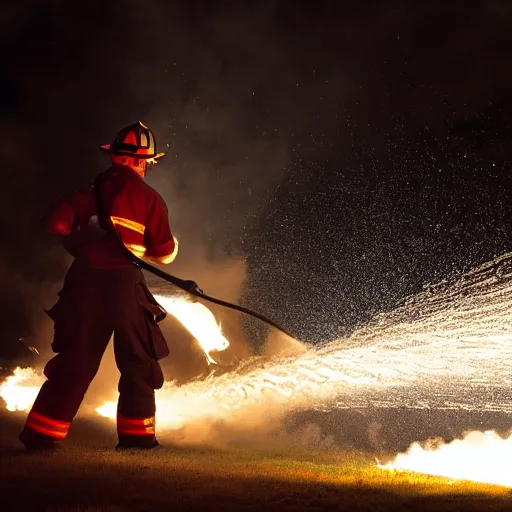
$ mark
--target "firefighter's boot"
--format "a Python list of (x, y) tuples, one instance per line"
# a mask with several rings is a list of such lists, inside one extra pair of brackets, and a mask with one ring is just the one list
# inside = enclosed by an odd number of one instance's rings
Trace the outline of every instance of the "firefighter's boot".
[(54, 438), (37, 432), (29, 428), (24, 428), (18, 437), (21, 442), (25, 447), (27, 451), (32, 452), (53, 452), (60, 448)]
[(133, 437), (131, 436), (123, 436), (126, 438), (120, 440), (116, 447), (116, 450), (149, 450), (160, 446), (156, 438), (146, 439), (142, 438), (130, 439), (126, 439), (127, 437)]

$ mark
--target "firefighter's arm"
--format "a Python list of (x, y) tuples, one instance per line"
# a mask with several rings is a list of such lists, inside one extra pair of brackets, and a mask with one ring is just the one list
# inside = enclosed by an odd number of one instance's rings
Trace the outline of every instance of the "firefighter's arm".
[(150, 261), (160, 264), (169, 264), (173, 262), (177, 255), (179, 246), (178, 241), (173, 235), (169, 224), (168, 211), (164, 201), (159, 197), (153, 206), (149, 221), (144, 234), (146, 251), (144, 257)]
[(84, 242), (82, 234), (76, 229), (78, 216), (83, 209), (88, 207), (88, 198), (90, 194), (86, 191), (76, 191), (66, 196), (45, 218), (45, 230), (48, 234), (60, 237), (63, 245), (67, 252), (74, 256), (79, 252)]
[(144, 257), (150, 261), (160, 264), (168, 264), (172, 263), (175, 259), (177, 255), (179, 246), (178, 240), (173, 236), (172, 245), (172, 250), (170, 249), (170, 245), (166, 245), (167, 249), (163, 250), (160, 248), (164, 254), (154, 254), (147, 249)]
[(72, 204), (68, 200), (63, 200), (45, 217), (45, 230), (49, 235), (66, 236), (70, 235), (74, 224), (75, 216)]

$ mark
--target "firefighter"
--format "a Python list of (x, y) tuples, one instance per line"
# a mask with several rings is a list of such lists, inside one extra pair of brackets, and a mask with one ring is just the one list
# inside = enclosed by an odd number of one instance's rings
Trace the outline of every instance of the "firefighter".
[(159, 445), (155, 436), (155, 390), (163, 386), (163, 374), (158, 361), (170, 353), (157, 323), (166, 315), (149, 291), (140, 269), (130, 262), (122, 244), (136, 255), (160, 264), (169, 264), (175, 259), (179, 245), (171, 232), (166, 204), (158, 193), (144, 181), (148, 167), (165, 154), (157, 153), (154, 135), (144, 124), (138, 122), (120, 131), (113, 143), (100, 147), (111, 156), (112, 166), (96, 178), (95, 185), (72, 193), (63, 199), (46, 219), (48, 233), (62, 237), (64, 247), (75, 258), (67, 273), (57, 303), (46, 313), (55, 322), (52, 349), (56, 354), (45, 367), (43, 374), (47, 377), (27, 418), (20, 440), (28, 450), (52, 450), (57, 442), (65, 438), (87, 390), (99, 367), (102, 357), (112, 335), (116, 361), (120, 374), (117, 416), (118, 448), (150, 449)]

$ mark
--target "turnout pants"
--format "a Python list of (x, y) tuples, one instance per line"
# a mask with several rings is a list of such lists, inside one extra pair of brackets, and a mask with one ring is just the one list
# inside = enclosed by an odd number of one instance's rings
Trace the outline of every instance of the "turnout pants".
[(49, 361), (44, 370), (47, 380), (43, 385), (28, 417), (22, 435), (49, 441), (64, 439), (87, 390), (98, 369), (105, 350), (113, 333), (116, 363), (120, 372), (117, 418), (117, 427), (120, 446), (150, 447), (156, 444), (155, 431), (155, 401), (154, 390), (162, 387), (164, 379), (158, 360), (168, 355), (167, 344), (157, 324), (164, 314), (147, 288), (143, 275), (139, 269), (133, 266), (119, 269), (94, 269), (74, 263), (68, 272), (58, 302), (47, 314), (55, 321), (52, 348), (57, 355)]

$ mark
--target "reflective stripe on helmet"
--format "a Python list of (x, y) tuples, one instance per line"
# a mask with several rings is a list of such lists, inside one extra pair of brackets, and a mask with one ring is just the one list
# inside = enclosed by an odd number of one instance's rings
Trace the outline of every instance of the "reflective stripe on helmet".
[(65, 422), (53, 419), (33, 411), (31, 411), (28, 416), (26, 422), (26, 427), (45, 435), (58, 439), (63, 439), (66, 437), (72, 422)]
[(148, 435), (154, 436), (155, 432), (155, 417), (141, 418), (129, 418), (117, 417), (117, 428), (118, 434), (123, 435), (139, 435), (143, 436)]

